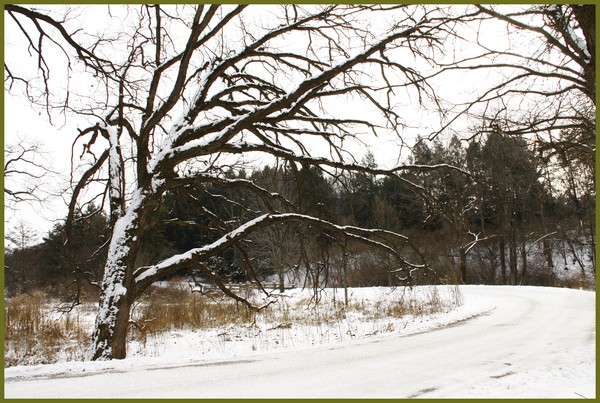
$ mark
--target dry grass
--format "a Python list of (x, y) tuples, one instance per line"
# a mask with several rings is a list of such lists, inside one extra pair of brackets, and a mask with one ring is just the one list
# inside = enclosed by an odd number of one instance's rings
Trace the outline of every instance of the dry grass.
[(576, 289), (582, 289), (594, 291), (596, 290), (596, 283), (595, 278), (591, 276), (587, 276), (580, 274), (562, 279), (555, 279), (551, 285), (555, 287), (571, 288)]
[[(327, 328), (341, 328), (348, 325), (347, 319), (371, 320), (375, 321), (390, 318), (415, 317), (437, 313), (460, 305), (463, 299), (457, 286), (441, 297), (437, 287), (428, 287), (414, 294), (409, 289), (401, 288), (372, 300), (351, 296), (347, 306), (342, 297), (330, 293), (324, 294), (319, 305), (314, 305), (314, 299), (281, 297), (278, 302), (257, 313), (251, 311), (243, 305), (227, 298), (217, 299), (191, 292), (187, 288), (171, 287), (167, 288), (153, 288), (151, 292), (137, 302), (131, 313), (130, 341), (139, 342), (143, 349), (150, 348), (153, 342), (169, 336), (169, 332), (179, 330), (194, 330), (199, 331), (218, 328), (248, 328), (260, 321), (268, 330), (292, 328), (298, 325), (311, 326), (327, 332)], [(5, 301), (5, 366), (38, 364), (69, 360), (83, 360), (89, 343), (95, 304), (81, 306), (69, 314), (58, 314), (53, 308), (46, 295), (41, 292), (30, 295), (22, 295)], [(386, 331), (394, 331), (394, 326), (391, 322)]]
[(215, 300), (209, 297), (196, 293), (192, 293), (188, 290), (175, 287), (167, 289), (156, 290), (149, 295), (141, 299), (134, 307), (131, 314), (132, 332), (132, 337), (144, 343), (148, 337), (156, 336), (177, 329), (195, 329), (200, 330), (235, 324), (246, 324), (254, 322), (254, 314), (246, 306), (229, 299)]
[(39, 291), (32, 294), (23, 294), (9, 300), (4, 300), (4, 331), (5, 367), (22, 364), (38, 364), (51, 363), (61, 359), (80, 360), (84, 358), (86, 348), (90, 338), (88, 331), (81, 322), (79, 313), (63, 314), (59, 316), (52, 314), (48, 309), (48, 297)]
[(367, 319), (399, 318), (410, 316), (415, 317), (434, 314), (462, 305), (462, 295), (457, 285), (450, 289), (449, 298), (445, 299), (441, 297), (437, 287), (432, 286), (425, 288), (423, 293), (418, 297), (412, 294), (408, 288), (400, 288), (390, 295), (388, 299), (373, 301), (364, 301), (352, 303), (349, 308), (356, 312), (364, 315)]

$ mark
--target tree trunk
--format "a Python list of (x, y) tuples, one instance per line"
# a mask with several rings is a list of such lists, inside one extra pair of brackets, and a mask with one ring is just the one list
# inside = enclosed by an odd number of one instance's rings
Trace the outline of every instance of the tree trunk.
[(118, 219), (113, 228), (112, 238), (107, 255), (98, 312), (96, 317), (95, 328), (92, 338), (92, 348), (90, 354), (92, 360), (122, 359), (126, 357), (126, 345), (130, 312), (131, 308), (136, 296), (135, 281), (133, 275), (139, 245), (141, 222), (140, 213), (145, 203), (152, 204), (141, 190), (134, 194), (133, 202), (129, 207), (128, 212)]
[(553, 252), (551, 243), (549, 239), (545, 238), (543, 241), (543, 249), (546, 260), (549, 268), (553, 271), (554, 267), (553, 256), (552, 257)]
[(460, 265), (461, 279), (463, 284), (467, 284), (467, 260), (466, 251), (464, 247), (460, 247), (459, 251), (460, 257)]
[(285, 273), (284, 269), (282, 265), (281, 264), (278, 268), (279, 288), (280, 293), (284, 293), (285, 291)]
[(521, 286), (524, 282), (527, 271), (527, 256), (526, 243), (524, 239), (521, 246), (521, 250), (522, 268), (519, 283)]
[(110, 290), (104, 290), (101, 297), (101, 301), (100, 310), (96, 318), (95, 330), (93, 336), (92, 354), (91, 360), (125, 359), (127, 352), (127, 340), (129, 319), (132, 302), (127, 291), (117, 296), (114, 291), (124, 285), (115, 283), (115, 287)]
[(590, 238), (590, 246), (589, 251), (591, 264), (592, 266), (591, 268), (594, 279), (596, 276), (596, 250), (595, 227), (595, 217), (592, 218), (592, 219), (588, 221), (590, 226), (589, 234)]
[[(132, 304), (135, 298), (135, 287), (131, 267), (126, 263), (132, 260), (130, 255), (125, 254), (127, 250), (131, 251), (133, 241), (125, 242), (111, 242), (102, 287), (102, 291), (92, 341), (91, 360), (122, 359), (126, 357), (126, 345), (130, 312)], [(119, 244), (130, 248), (114, 248)], [(121, 255), (121, 259), (111, 258)]]
[(499, 250), (500, 256), (501, 270), (502, 284), (505, 285), (507, 284), (506, 261), (505, 250), (505, 245), (504, 236), (502, 236), (499, 243)]
[(347, 261), (347, 257), (346, 244), (344, 244), (343, 252), (342, 275), (342, 280), (344, 291), (344, 306), (347, 307), (349, 302), (348, 297), (348, 280)]
[(509, 260), (510, 282), (511, 285), (517, 285), (517, 252), (516, 231), (513, 227), (510, 231), (509, 246)]

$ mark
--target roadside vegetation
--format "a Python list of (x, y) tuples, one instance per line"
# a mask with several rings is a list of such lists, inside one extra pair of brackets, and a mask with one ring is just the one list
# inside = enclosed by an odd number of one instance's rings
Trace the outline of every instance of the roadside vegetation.
[[(360, 337), (362, 332), (370, 335), (400, 331), (406, 324), (457, 308), (463, 303), (459, 287), (371, 288), (366, 293), (351, 289), (348, 304), (344, 301), (343, 290), (324, 289), (319, 303), (315, 303), (311, 290), (288, 289), (285, 294), (273, 293), (276, 301), (257, 313), (228, 298), (209, 296), (191, 291), (186, 283), (173, 282), (149, 292), (134, 308), (132, 316), (132, 328), (129, 343), (139, 355), (157, 355), (165, 340), (181, 337), (182, 332), (198, 338), (213, 338), (215, 343), (223, 345), (232, 340), (253, 339), (249, 346), (250, 350), (282, 348), (285, 341), (277, 339), (285, 336), (288, 345), (304, 342), (293, 338), (312, 338), (315, 345)], [(95, 300), (85, 301), (69, 312), (57, 312), (56, 302), (40, 291), (30, 295), (25, 294), (5, 300), (5, 366), (45, 364), (66, 361), (80, 361), (85, 360), (93, 326)], [(264, 302), (258, 292), (253, 289), (248, 297), (257, 303)]]

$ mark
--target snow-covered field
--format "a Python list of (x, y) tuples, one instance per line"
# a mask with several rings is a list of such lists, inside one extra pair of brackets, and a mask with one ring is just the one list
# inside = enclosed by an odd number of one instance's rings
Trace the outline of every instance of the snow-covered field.
[[(257, 321), (255, 325), (196, 331), (177, 331), (147, 342), (145, 351), (134, 344), (130, 346), (130, 359), (109, 362), (67, 362), (48, 365), (18, 366), (5, 369), (5, 397), (373, 397), (595, 397), (595, 292), (535, 287), (505, 287), (465, 286), (461, 288), (463, 304), (454, 309), (427, 316), (396, 318), (346, 314), (320, 324), (285, 322), (276, 324)], [(351, 290), (351, 301), (368, 303), (382, 309), (401, 289), (366, 288)], [(456, 300), (455, 289), (441, 286), (437, 291), (441, 299)], [(322, 309), (326, 309), (335, 296), (330, 289), (323, 299)], [(424, 300), (431, 300), (431, 287), (418, 288)], [(298, 290), (290, 293), (289, 300), (307, 297)], [(342, 290), (337, 290), (336, 301), (343, 298)]]
[[(134, 342), (129, 344), (130, 357), (159, 357), (164, 360), (178, 360), (182, 358), (209, 359), (237, 358), (290, 349), (299, 350), (321, 345), (372, 337), (381, 334), (393, 332), (403, 334), (409, 334), (442, 326), (469, 318), (493, 308), (482, 301), (466, 305), (462, 304), (461, 294), (456, 287), (434, 287), (395, 288), (381, 287), (352, 288), (348, 291), (349, 304), (361, 306), (343, 310), (344, 289), (322, 289), (320, 304), (309, 303), (314, 292), (310, 289), (290, 289), (277, 299), (276, 315), (257, 315), (255, 323), (246, 325), (230, 325), (202, 331), (193, 329), (173, 331), (158, 337), (150, 339), (144, 345)], [(436, 310), (441, 307), (441, 313), (395, 317), (386, 316), (384, 312), (399, 305), (412, 305), (414, 310)], [(301, 313), (285, 312), (302, 309)]]

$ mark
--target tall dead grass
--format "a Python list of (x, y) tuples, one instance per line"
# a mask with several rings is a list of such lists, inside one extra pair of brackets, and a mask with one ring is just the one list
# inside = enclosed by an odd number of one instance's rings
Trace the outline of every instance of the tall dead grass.
[(154, 291), (138, 301), (133, 308), (131, 316), (132, 331), (132, 337), (144, 343), (149, 337), (156, 336), (169, 331), (179, 329), (195, 329), (199, 330), (231, 325), (252, 323), (255, 319), (254, 314), (245, 306), (230, 299), (216, 299), (196, 293), (191, 293), (189, 290), (177, 287), (173, 287)]
[(362, 314), (369, 319), (382, 319), (387, 317), (398, 318), (409, 316), (416, 317), (435, 314), (442, 312), (458, 307), (462, 305), (462, 295), (458, 286), (451, 286), (446, 296), (441, 296), (439, 287), (433, 286), (426, 286), (420, 292), (415, 293), (409, 288), (405, 287), (401, 287), (384, 299), (373, 301), (366, 301), (354, 302), (350, 304), (350, 309), (358, 313)]
[(11, 299), (4, 301), (4, 336), (5, 366), (42, 364), (51, 363), (61, 360), (81, 360), (85, 358), (85, 350), (89, 342), (90, 335), (85, 325), (81, 322), (79, 313), (52, 314), (46, 294), (38, 291), (31, 294), (23, 294)]
[[(149, 341), (165, 337), (173, 330), (202, 330), (236, 326), (251, 326), (259, 320), (270, 329), (287, 329), (297, 325), (314, 326), (326, 332), (328, 327), (342, 327), (349, 315), (367, 320), (375, 320), (389, 318), (416, 317), (440, 312), (462, 304), (462, 296), (457, 285), (442, 296), (437, 287), (429, 287), (416, 293), (406, 288), (399, 288), (374, 300), (357, 300), (351, 297), (348, 305), (344, 305), (344, 300), (329, 293), (317, 307), (309, 296), (304, 299), (290, 299), (282, 296), (278, 302), (257, 313), (249, 310), (243, 305), (227, 298), (213, 298), (195, 293), (191, 293), (189, 289), (173, 286), (168, 288), (156, 288), (136, 303), (131, 312), (130, 341), (140, 342), (144, 348)], [(59, 314), (53, 309), (45, 294), (39, 292), (31, 295), (22, 295), (5, 301), (4, 314), (5, 344), (5, 366), (41, 364), (69, 360), (83, 360), (89, 343), (95, 307), (91, 304), (77, 309), (68, 314)]]

